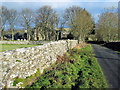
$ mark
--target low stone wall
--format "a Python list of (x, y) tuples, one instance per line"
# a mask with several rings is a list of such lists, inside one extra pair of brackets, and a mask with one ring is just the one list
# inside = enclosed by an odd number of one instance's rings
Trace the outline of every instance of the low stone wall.
[[(0, 52), (0, 66), (3, 66), (0, 69), (0, 77), (1, 81), (0, 79), (1, 88), (3, 88), (6, 84), (8, 88), (12, 88), (13, 86), (13, 78), (17, 77), (22, 78), (27, 78), (25, 77), (30, 76), (34, 74), (35, 72), (36, 74), (37, 68), (38, 70), (38, 67), (41, 72), (42, 73), (44, 69), (48, 67), (52, 64), (56, 62), (57, 58), (57, 55), (61, 55), (61, 56), (70, 48), (72, 48), (76, 46), (77, 42), (77, 40), (62, 40), (58, 41), (52, 42), (39, 46), (31, 47), (27, 48), (23, 48), (9, 51), (4, 52)], [(20, 62), (16, 62), (16, 60), (22, 61)]]
[(0, 44), (42, 44), (49, 43), (51, 41), (0, 41)]

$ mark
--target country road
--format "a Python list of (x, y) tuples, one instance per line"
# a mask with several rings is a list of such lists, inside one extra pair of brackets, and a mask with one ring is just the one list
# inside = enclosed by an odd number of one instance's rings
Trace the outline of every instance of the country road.
[(101, 68), (108, 83), (110, 89), (111, 88), (120, 88), (120, 53), (119, 55), (112, 50), (105, 47), (99, 46), (101, 45), (93, 44), (92, 43), (93, 50), (95, 54), (95, 56), (98, 60), (98, 62)]

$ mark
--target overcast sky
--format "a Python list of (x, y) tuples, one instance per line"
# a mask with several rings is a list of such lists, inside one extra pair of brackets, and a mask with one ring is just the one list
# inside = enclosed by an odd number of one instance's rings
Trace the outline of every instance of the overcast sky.
[(92, 16), (95, 20), (96, 23), (98, 19), (98, 15), (100, 15), (100, 14), (103, 10), (105, 8), (109, 8), (113, 6), (116, 8), (118, 8), (118, 4), (119, 0), (2, 0), (2, 1), (0, 0), (2, 5), (3, 5), (10, 9), (16, 9), (17, 11), (21, 11), (23, 7), (24, 8), (30, 8), (34, 10), (35, 10), (45, 5), (50, 5), (53, 9), (57, 11), (57, 13), (61, 15), (64, 14), (65, 9), (69, 7), (74, 5), (79, 6), (82, 8), (86, 8), (86, 10), (90, 13), (91, 13)]

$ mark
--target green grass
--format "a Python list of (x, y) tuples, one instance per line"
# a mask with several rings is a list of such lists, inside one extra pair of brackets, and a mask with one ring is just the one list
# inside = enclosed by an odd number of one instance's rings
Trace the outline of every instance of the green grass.
[(7, 50), (11, 50), (19, 48), (25, 48), (29, 47), (40, 46), (38, 45), (33, 45), (21, 44), (0, 44), (0, 52), (3, 52)]
[(115, 53), (120, 54), (120, 51), (114, 51)]
[(53, 65), (45, 70), (44, 69), (43, 75), (38, 78), (32, 85), (29, 85), (25, 88), (38, 88), (42, 89), (49, 88), (73, 88), (71, 89), (78, 88), (108, 88), (108, 85), (101, 69), (98, 63), (96, 58), (94, 56), (91, 45), (88, 45), (80, 50), (78, 49), (73, 49), (66, 53), (62, 56), (58, 56), (57, 62)]

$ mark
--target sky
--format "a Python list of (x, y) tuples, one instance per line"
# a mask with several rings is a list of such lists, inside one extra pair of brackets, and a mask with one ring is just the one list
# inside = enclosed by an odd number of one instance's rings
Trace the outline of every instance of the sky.
[(59, 15), (62, 16), (64, 13), (65, 9), (69, 7), (74, 5), (78, 6), (82, 8), (84, 8), (92, 15), (92, 19), (93, 17), (96, 24), (99, 18), (98, 19), (98, 15), (99, 15), (103, 12), (104, 8), (109, 8), (113, 6), (116, 8), (118, 8), (118, 4), (119, 0), (2, 0), (2, 1), (0, 0), (1, 3), (0, 4), (1, 5), (5, 6), (9, 9), (15, 9), (19, 12), (24, 8), (31, 8), (32, 10), (36, 10), (41, 7), (45, 5), (49, 5), (50, 6), (55, 10), (56, 10)]

